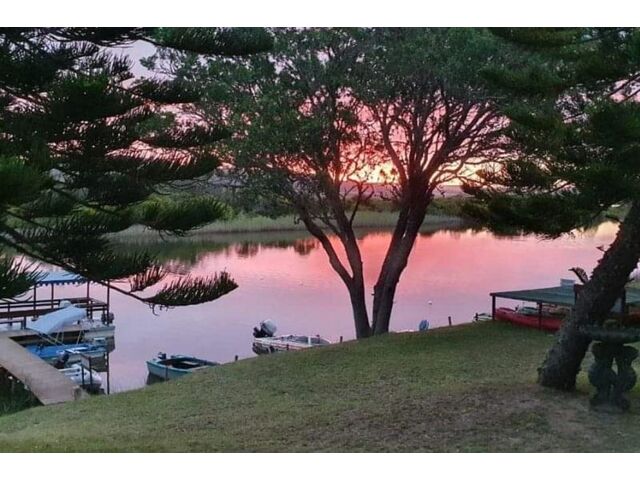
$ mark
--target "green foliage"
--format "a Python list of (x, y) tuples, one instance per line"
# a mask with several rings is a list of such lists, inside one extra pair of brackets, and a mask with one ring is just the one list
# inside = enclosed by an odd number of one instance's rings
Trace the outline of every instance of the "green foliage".
[(49, 183), (47, 178), (39, 171), (28, 165), (24, 161), (14, 157), (4, 157), (0, 156), (0, 177), (1, 181), (0, 196), (0, 209), (4, 209), (10, 205), (31, 201), (36, 199), (39, 194), (41, 189)]
[(223, 271), (211, 277), (204, 278), (182, 277), (166, 285), (157, 293), (149, 299), (149, 303), (165, 306), (175, 306), (188, 305), (207, 302), (214, 300), (236, 289), (238, 285), (229, 275), (227, 272)]
[(507, 64), (489, 63), (483, 70), (483, 75), (496, 93), (497, 103), (509, 122), (507, 133), (511, 141), (510, 149), (511, 159), (504, 167), (480, 172), (481, 189), (468, 185), (468, 190), (476, 194), (476, 201), (467, 207), (467, 213), (486, 222), (495, 229), (519, 229), (554, 236), (579, 227), (585, 227), (614, 204), (630, 202), (640, 195), (640, 110), (638, 102), (640, 62), (640, 30), (633, 28), (571, 28), (567, 29), (506, 29), (494, 31), (506, 41), (506, 48), (517, 48), (520, 53), (516, 61)]
[(190, 196), (180, 197), (164, 197), (150, 199), (134, 209), (133, 214), (137, 224), (144, 225), (158, 231), (165, 231), (177, 234), (183, 234), (193, 229), (215, 221), (228, 219), (231, 213), (225, 205), (208, 196)]
[(33, 283), (37, 280), (37, 275), (32, 272), (28, 269), (29, 265), (2, 257), (0, 257), (0, 299), (8, 299), (17, 296), (30, 288)]
[(273, 40), (270, 34), (261, 28), (160, 28), (154, 34), (154, 38), (162, 45), (167, 47), (205, 55), (246, 55), (268, 51), (273, 47)]
[[(171, 78), (134, 80), (129, 59), (103, 47), (117, 47), (138, 40), (152, 42), (164, 48), (187, 49), (189, 53), (173, 51), (175, 55), (243, 55), (262, 50), (270, 44), (270, 35), (262, 29), (204, 29), (84, 28), (44, 28), (0, 29), (0, 244), (24, 255), (74, 271), (98, 282), (131, 278), (136, 292), (162, 279), (157, 273), (158, 262), (146, 253), (128, 254), (113, 246), (110, 236), (138, 223), (166, 232), (182, 234), (193, 228), (226, 217), (226, 208), (212, 198), (157, 200), (157, 193), (169, 191), (178, 182), (208, 178), (218, 169), (218, 142), (231, 134), (222, 126), (203, 127), (200, 122), (183, 121), (195, 112), (191, 104), (198, 96), (189, 83)], [(225, 276), (221, 281), (192, 279), (173, 287), (154, 299), (179, 305), (218, 297), (230, 280)], [(25, 291), (32, 280), (23, 270), (4, 262), (0, 276), (0, 292), (9, 297)]]

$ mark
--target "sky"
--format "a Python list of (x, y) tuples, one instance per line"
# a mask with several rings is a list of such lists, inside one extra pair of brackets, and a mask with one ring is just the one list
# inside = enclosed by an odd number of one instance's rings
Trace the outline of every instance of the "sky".
[(134, 65), (132, 71), (136, 77), (141, 76), (149, 76), (153, 74), (140, 64), (140, 59), (150, 56), (155, 52), (155, 46), (149, 43), (142, 41), (135, 41), (131, 45), (121, 48), (116, 48), (112, 50), (118, 53), (127, 55), (134, 61)]

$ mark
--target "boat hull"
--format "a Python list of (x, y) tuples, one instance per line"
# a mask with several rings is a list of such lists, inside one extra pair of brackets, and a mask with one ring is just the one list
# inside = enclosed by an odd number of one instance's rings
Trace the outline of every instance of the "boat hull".
[(168, 359), (164, 359), (165, 362), (173, 360), (176, 361), (183, 360), (201, 362), (202, 364), (196, 367), (185, 369), (187, 368), (177, 368), (174, 366), (163, 363), (163, 360), (159, 358), (155, 358), (146, 362), (149, 375), (157, 379), (168, 380), (179, 378), (194, 372), (214, 366), (218, 365), (217, 363), (195, 358), (196, 357), (178, 356), (173, 356)]
[(190, 372), (184, 371), (179, 371), (170, 367), (162, 365), (157, 364), (151, 361), (147, 361), (147, 365), (148, 373), (153, 376), (158, 378), (166, 380), (179, 378), (183, 376), (188, 374)]
[[(289, 336), (254, 338), (252, 349), (257, 355), (279, 352), (304, 350), (330, 344), (328, 341), (319, 337), (312, 337), (288, 335)], [(307, 339), (304, 341), (299, 341), (295, 339)]]
[(539, 317), (536, 315), (526, 315), (509, 308), (498, 308), (495, 312), (495, 316), (496, 320), (507, 322), (524, 327), (540, 329), (545, 331), (554, 332), (558, 331), (562, 323), (563, 319), (559, 317), (545, 316)]

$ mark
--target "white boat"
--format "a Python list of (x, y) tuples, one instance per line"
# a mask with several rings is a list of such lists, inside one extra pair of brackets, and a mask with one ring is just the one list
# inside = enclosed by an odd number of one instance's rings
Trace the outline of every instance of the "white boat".
[(277, 330), (274, 322), (270, 320), (262, 321), (259, 326), (254, 328), (253, 336), (254, 334), (253, 349), (254, 353), (259, 354), (275, 353), (281, 351), (290, 351), (301, 350), (330, 344), (329, 341), (319, 336), (291, 335), (273, 336)]
[(494, 320), (492, 314), (488, 313), (479, 313), (475, 315), (474, 320), (474, 321), (479, 322), (490, 321)]
[(102, 378), (95, 370), (91, 370), (78, 363), (76, 363), (70, 367), (58, 370), (61, 372), (75, 383), (87, 390), (94, 392), (98, 392), (102, 385)]

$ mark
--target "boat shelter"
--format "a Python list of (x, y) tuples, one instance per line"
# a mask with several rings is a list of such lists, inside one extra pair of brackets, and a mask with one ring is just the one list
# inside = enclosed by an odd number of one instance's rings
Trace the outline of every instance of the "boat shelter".
[[(582, 285), (576, 285), (563, 281), (560, 286), (533, 289), (510, 291), (494, 292), (490, 293), (492, 300), (492, 316), (495, 320), (496, 304), (496, 299), (500, 298), (505, 299), (536, 303), (538, 306), (538, 318), (542, 319), (542, 309), (543, 305), (548, 305), (569, 307), (573, 307)], [(622, 296), (616, 303), (612, 311), (618, 312), (623, 315), (627, 313), (629, 306), (640, 306), (640, 289), (629, 288), (625, 290)]]
[[(107, 284), (106, 302), (92, 298), (90, 289), (91, 281), (80, 275), (64, 271), (52, 271), (48, 272), (39, 272), (33, 287), (31, 299), (23, 300), (12, 299), (0, 302), (0, 324), (22, 323), (22, 328), (26, 328), (27, 320), (47, 314), (64, 307), (63, 302), (67, 302), (77, 308), (86, 311), (87, 318), (93, 318), (94, 313), (98, 313), (108, 319), (110, 310), (110, 289)], [(86, 285), (86, 295), (68, 298), (57, 298), (55, 294), (55, 287), (67, 285)], [(43, 287), (49, 287), (51, 293), (43, 298), (38, 297), (39, 290)]]

